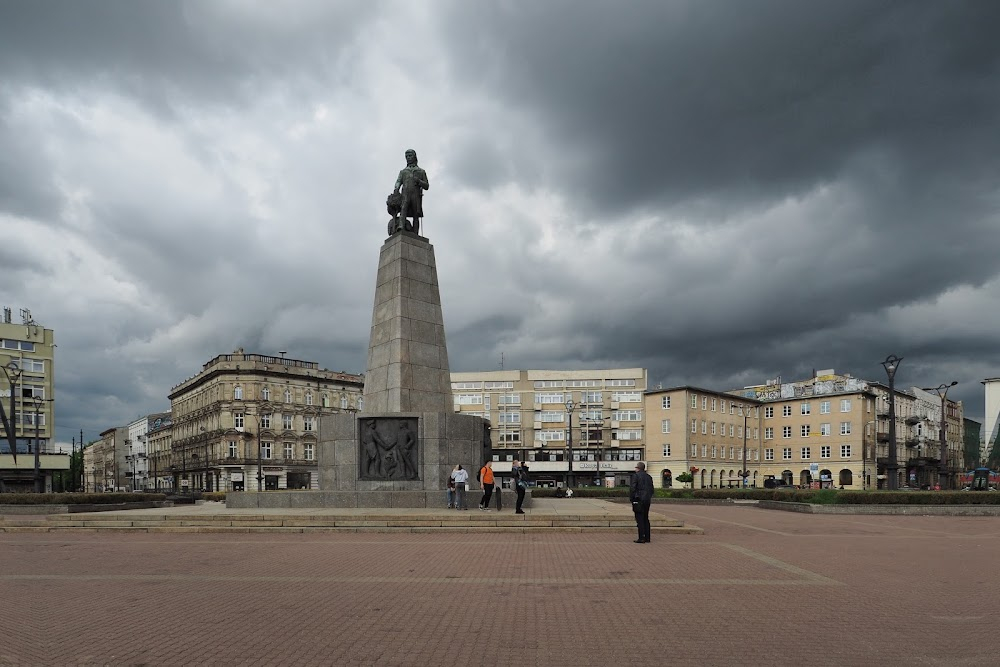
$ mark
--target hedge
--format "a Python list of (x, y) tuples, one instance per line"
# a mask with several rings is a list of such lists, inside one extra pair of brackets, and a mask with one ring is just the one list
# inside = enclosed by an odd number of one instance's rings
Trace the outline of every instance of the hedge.
[[(820, 504), (847, 504), (854, 505), (881, 504), (904, 505), (1000, 505), (1000, 492), (944, 491), (862, 491), (822, 489), (775, 490), (774, 489), (654, 489), (654, 498), (736, 500), (763, 500)], [(602, 488), (598, 487), (583, 487), (573, 490), (573, 497), (628, 497), (629, 491), (627, 487)], [(557, 491), (551, 488), (541, 489), (532, 489), (532, 497), (541, 498), (555, 497)]]
[(0, 497), (0, 505), (64, 505), (87, 504), (118, 504), (127, 503), (161, 501), (165, 500), (165, 495), (160, 493), (8, 493), (2, 493)]

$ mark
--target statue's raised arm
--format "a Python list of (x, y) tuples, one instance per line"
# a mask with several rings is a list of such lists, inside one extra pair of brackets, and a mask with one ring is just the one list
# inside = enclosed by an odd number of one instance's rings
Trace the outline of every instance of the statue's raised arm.
[(422, 203), (423, 191), (430, 189), (426, 172), (418, 165), (416, 152), (412, 149), (405, 151), (406, 166), (400, 171), (395, 184), (393, 192), (387, 199), (387, 210), (393, 217), (389, 224), (389, 236), (401, 230), (410, 231), (419, 234), (420, 220), (423, 216)]

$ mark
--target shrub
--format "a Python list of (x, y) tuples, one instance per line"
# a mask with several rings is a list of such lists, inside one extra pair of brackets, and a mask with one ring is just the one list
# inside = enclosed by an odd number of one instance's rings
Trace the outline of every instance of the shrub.
[(206, 492), (202, 494), (202, 499), (206, 501), (225, 501), (226, 497), (226, 492)]

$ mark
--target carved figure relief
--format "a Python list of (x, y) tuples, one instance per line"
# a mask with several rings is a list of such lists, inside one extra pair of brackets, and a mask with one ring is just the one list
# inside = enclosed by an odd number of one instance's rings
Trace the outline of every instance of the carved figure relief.
[(418, 418), (410, 418), (377, 417), (378, 418), (362, 418), (359, 434), (359, 480), (419, 480), (418, 451)]

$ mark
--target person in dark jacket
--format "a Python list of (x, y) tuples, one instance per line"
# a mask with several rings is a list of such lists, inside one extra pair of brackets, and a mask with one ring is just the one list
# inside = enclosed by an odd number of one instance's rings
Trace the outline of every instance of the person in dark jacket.
[(649, 513), (653, 489), (653, 482), (651, 477), (646, 471), (646, 465), (642, 462), (638, 462), (635, 467), (635, 472), (630, 479), (630, 497), (636, 521), (638, 532), (636, 543), (650, 543), (650, 530)]
[(517, 496), (515, 514), (522, 514), (526, 513), (522, 509), (522, 504), (524, 500), (528, 482), (527, 467), (518, 460), (514, 460), (512, 467), (512, 482), (514, 485)]

